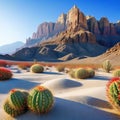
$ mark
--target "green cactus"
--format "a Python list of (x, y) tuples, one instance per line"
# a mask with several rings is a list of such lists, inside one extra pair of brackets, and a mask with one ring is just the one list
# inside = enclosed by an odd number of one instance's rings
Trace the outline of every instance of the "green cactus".
[(75, 73), (75, 78), (81, 79), (85, 79), (88, 78), (89, 74), (87, 70), (83, 68), (80, 68), (76, 70)]
[(27, 94), (28, 96), (27, 92), (18, 90), (16, 89), (12, 89), (9, 93), (9, 95), (5, 102), (3, 106), (5, 111), (5, 112), (14, 117), (19, 115), (23, 113), (27, 110)]
[(4, 108), (5, 112), (13, 117), (15, 117), (26, 112), (27, 110), (28, 109), (19, 110), (12, 108), (8, 101), (7, 100), (4, 104)]
[(113, 74), (114, 77), (120, 77), (120, 69), (118, 69), (114, 71)]
[(37, 64), (35, 64), (31, 66), (30, 71), (34, 73), (41, 73), (45, 70), (44, 69), (41, 65)]
[(95, 72), (92, 68), (88, 68), (87, 70), (89, 75), (87, 76), (90, 78), (94, 77), (95, 76)]
[(120, 111), (120, 78), (113, 78), (108, 82), (107, 87), (107, 96), (110, 103), (116, 110)]
[(65, 66), (61, 65), (57, 66), (56, 65), (56, 70), (59, 72), (64, 72), (65, 70)]
[(107, 60), (103, 62), (102, 66), (104, 70), (108, 73), (110, 72), (111, 69), (112, 71), (112, 66), (109, 60)]
[(50, 111), (53, 106), (54, 100), (52, 93), (46, 88), (42, 86), (38, 86), (34, 88), (29, 92), (29, 93), (27, 101), (29, 109), (31, 109), (33, 112), (41, 114), (41, 113), (45, 113), (49, 111)]

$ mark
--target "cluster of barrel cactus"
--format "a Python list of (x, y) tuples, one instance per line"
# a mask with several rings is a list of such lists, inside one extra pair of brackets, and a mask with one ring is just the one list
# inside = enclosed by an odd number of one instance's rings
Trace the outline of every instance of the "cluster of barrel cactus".
[(17, 89), (13, 89), (9, 92), (8, 96), (3, 105), (4, 111), (8, 114), (13, 117), (15, 117), (24, 113), (28, 110), (30, 109), (32, 111), (36, 113), (42, 114), (43, 113), (49, 112), (52, 108), (54, 103), (54, 98), (50, 90), (42, 86), (38, 86), (30, 90), (30, 92), (25, 92), (27, 91)]
[(12, 89), (9, 93), (8, 97), (5, 102), (3, 106), (5, 111), (5, 112), (14, 117), (15, 117), (27, 111), (27, 100), (26, 102), (27, 96), (28, 94), (25, 92), (20, 90), (14, 89)]
[(110, 103), (116, 110), (120, 111), (120, 78), (118, 77), (114, 78), (113, 78), (108, 82), (106, 92), (107, 92), (107, 96)]
[(88, 78), (88, 71), (87, 70), (83, 68), (80, 68), (76, 70), (75, 73), (75, 78), (81, 79), (85, 79)]
[(0, 79), (1, 81), (6, 80), (7, 80), (11, 79), (13, 74), (12, 73), (9, 69), (2, 67), (0, 67)]
[(42, 73), (44, 70), (43, 66), (42, 66), (39, 64), (35, 64), (31, 66), (30, 71), (34, 73)]
[(82, 79), (91, 78), (95, 76), (95, 71), (91, 68), (86, 68), (88, 69), (82, 68), (78, 68), (80, 69), (72, 70), (70, 71), (69, 74), (72, 78)]

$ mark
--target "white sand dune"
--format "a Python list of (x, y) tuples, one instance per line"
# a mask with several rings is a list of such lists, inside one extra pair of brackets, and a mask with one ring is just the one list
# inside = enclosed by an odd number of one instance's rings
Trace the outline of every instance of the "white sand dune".
[[(41, 74), (25, 73), (14, 73), (14, 78), (8, 81), (0, 82), (0, 120), (120, 120), (120, 116), (114, 111), (107, 101), (106, 94), (106, 85), (107, 81), (111, 78), (111, 74), (107, 74), (103, 72), (97, 72), (96, 76), (92, 79), (82, 80), (74, 80), (64, 73), (59, 73), (55, 71), (51, 72), (48, 72), (50, 71)], [(42, 115), (36, 115), (36, 114), (29, 111), (26, 113), (17, 117), (18, 118), (13, 118), (6, 114), (2, 108), (2, 105), (10, 89), (16, 88), (20, 88), (28, 90), (37, 85), (43, 85), (50, 89), (53, 93), (55, 97), (55, 104), (53, 108), (49, 113)]]

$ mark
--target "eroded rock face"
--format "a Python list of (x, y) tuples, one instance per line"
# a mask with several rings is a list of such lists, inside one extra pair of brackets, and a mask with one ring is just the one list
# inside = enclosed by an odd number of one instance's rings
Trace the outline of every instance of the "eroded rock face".
[(55, 41), (58, 41), (61, 45), (61, 43), (64, 44), (76, 44), (85, 43), (89, 43), (96, 44), (97, 42), (96, 43), (96, 38), (94, 34), (88, 31), (82, 30), (74, 31), (74, 29), (72, 30), (68, 30), (58, 35), (58, 38), (60, 38)]
[(47, 36), (51, 33), (52, 34), (53, 29), (54, 31), (54, 25), (56, 24), (52, 23), (50, 23), (44, 22), (46, 23), (42, 23), (38, 28), (36, 33), (36, 37), (34, 38), (34, 35), (32, 39), (37, 39), (41, 37), (43, 37)]
[(63, 22), (64, 21), (60, 21), (56, 23), (48, 22), (50, 23), (47, 22), (40, 24), (38, 28), (36, 33), (34, 32), (32, 36), (32, 38), (28, 38), (26, 41), (26, 46), (36, 45), (34, 44), (38, 43), (39, 43), (39, 42), (54, 36), (55, 35), (65, 30), (66, 29), (66, 25), (59, 22)]
[(103, 17), (102, 17), (99, 22), (99, 27), (101, 34), (105, 35), (109, 35), (110, 33), (110, 27), (109, 20), (107, 18)]
[(80, 27), (86, 29), (87, 29), (87, 21), (85, 15), (75, 6), (68, 12), (67, 17), (67, 24), (68, 30), (70, 28), (74, 29), (79, 26)]
[(66, 25), (67, 14), (63, 14), (65, 13), (61, 14), (58, 18), (57, 23), (58, 23)]
[(95, 18), (95, 17), (88, 16), (87, 18), (87, 22), (89, 31), (93, 33), (98, 35), (99, 33), (100, 35), (99, 25), (98, 27), (98, 22)]

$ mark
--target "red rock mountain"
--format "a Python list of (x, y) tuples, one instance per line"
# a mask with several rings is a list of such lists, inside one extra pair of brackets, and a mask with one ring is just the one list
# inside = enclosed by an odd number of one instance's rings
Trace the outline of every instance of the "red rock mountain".
[[(116, 43), (120, 41), (120, 22), (114, 24), (110, 23), (108, 19), (104, 17), (102, 18), (98, 21), (94, 17), (88, 16), (87, 17), (75, 6), (66, 14), (61, 14), (56, 23), (44, 23), (39, 26), (37, 32), (33, 34), (32, 38), (29, 38), (29, 40), (27, 40), (26, 46), (28, 46), (28, 47), (22, 49), (13, 54), (13, 57), (20, 60), (31, 60), (36, 59), (42, 61), (63, 61), (70, 60), (74, 58), (80, 58), (78, 59), (89, 57), (97, 56), (105, 52), (108, 48), (112, 46)], [(32, 44), (34, 46), (30, 47)], [(34, 44), (37, 43), (36, 45)]]
[(71, 8), (67, 14), (61, 14), (58, 18), (57, 22), (55, 23), (49, 22), (49, 23), (47, 22), (40, 24), (37, 30), (37, 32), (33, 33), (32, 37), (28, 38), (26, 41), (26, 46), (33, 46), (38, 43), (43, 42), (41, 41), (46, 40), (58, 34), (63, 31), (72, 29), (76, 30), (80, 29), (87, 30), (95, 35), (96, 39), (99, 44), (104, 46), (107, 47), (111, 47), (115, 44), (120, 41), (120, 21), (119, 21), (116, 23), (110, 23), (110, 22), (106, 17), (102, 17), (100, 20), (96, 20), (96, 18), (91, 16), (86, 16), (75, 6), (72, 8)]

